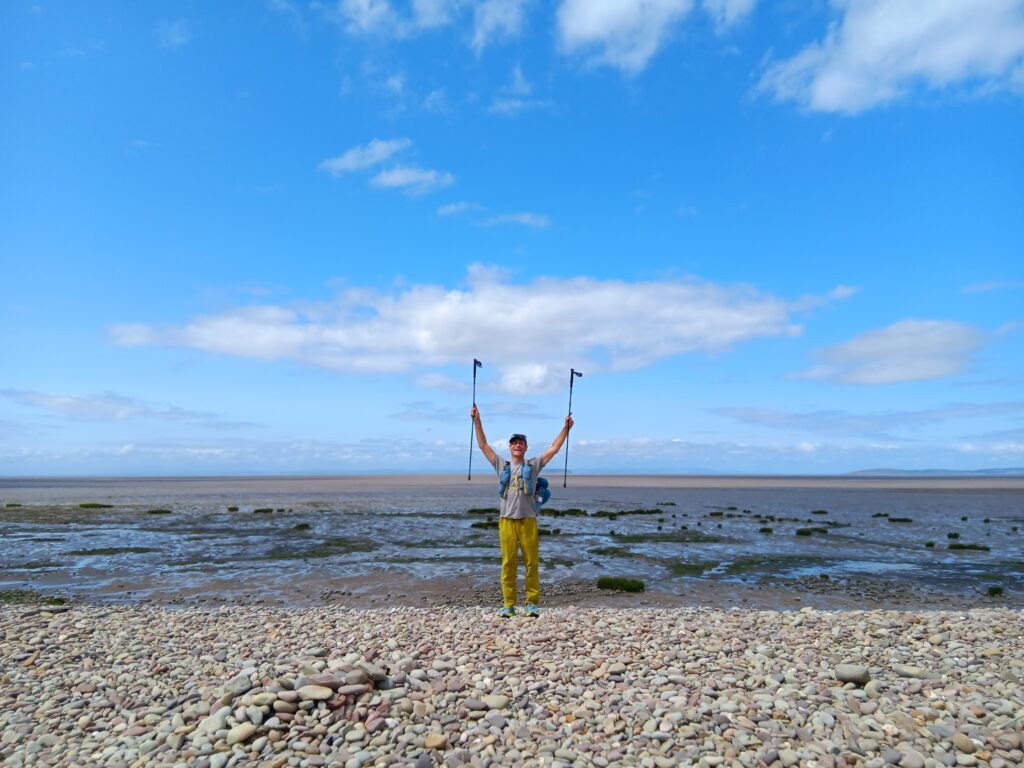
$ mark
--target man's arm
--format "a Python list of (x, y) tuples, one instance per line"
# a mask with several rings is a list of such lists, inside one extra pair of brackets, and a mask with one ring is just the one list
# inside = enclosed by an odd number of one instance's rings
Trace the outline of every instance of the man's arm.
[(483, 428), (478, 408), (474, 405), (471, 410), (471, 417), (474, 423), (476, 436), (479, 448), (492, 466), (496, 460), (496, 455), (487, 442)]
[(542, 469), (558, 453), (568, 436), (574, 422), (571, 415), (566, 417), (564, 427), (552, 443), (540, 456), (540, 465)]

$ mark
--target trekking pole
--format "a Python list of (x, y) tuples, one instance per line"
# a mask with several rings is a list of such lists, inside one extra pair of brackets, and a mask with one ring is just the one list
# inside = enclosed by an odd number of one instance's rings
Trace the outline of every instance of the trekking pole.
[[(570, 375), (569, 409), (568, 416), (571, 417), (572, 413), (572, 396), (574, 380), (577, 377), (582, 377), (583, 374), (571, 368)], [(565, 447), (566, 451), (565, 458), (565, 465), (563, 477), (563, 488), (567, 487), (567, 471), (569, 447), (569, 439), (567, 433)]]
[[(469, 447), (469, 466), (468, 470), (467, 481), (471, 481), (473, 446), (473, 440), (475, 428), (475, 422), (471, 422), (471, 427)], [(477, 368), (482, 367), (483, 363), (480, 361), (474, 358), (473, 363), (473, 406), (476, 407), (475, 397)]]

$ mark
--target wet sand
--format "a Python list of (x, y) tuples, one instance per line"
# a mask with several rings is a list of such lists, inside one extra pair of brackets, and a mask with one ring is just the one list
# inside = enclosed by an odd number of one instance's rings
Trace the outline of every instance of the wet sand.
[[(1024, 477), (804, 477), (572, 476), (541, 516), (540, 525), (551, 532), (541, 542), (543, 600), (546, 605), (780, 608), (830, 608), (963, 609), (978, 606), (1024, 607)], [(499, 602), (497, 532), (478, 526), (494, 520), (493, 513), (471, 514), (472, 509), (495, 504), (493, 476), (479, 473), (470, 484), (462, 476), (439, 475), (222, 478), (0, 478), (0, 590), (24, 590), (81, 601), (306, 606), (493, 606)], [(623, 595), (596, 589), (600, 574), (641, 578), (647, 587), (643, 593)], [(955, 551), (957, 543), (979, 548)]]

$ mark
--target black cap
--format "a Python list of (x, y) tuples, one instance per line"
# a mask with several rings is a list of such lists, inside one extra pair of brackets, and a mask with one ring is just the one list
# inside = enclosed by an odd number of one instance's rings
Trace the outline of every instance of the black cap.
[(514, 433), (509, 439), (510, 444), (517, 440), (521, 440), (524, 442), (528, 442), (525, 434), (518, 433)]

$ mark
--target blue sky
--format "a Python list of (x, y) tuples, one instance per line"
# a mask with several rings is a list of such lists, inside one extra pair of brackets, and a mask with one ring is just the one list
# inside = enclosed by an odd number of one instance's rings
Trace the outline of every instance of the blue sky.
[(0, 312), (0, 474), (201, 474), (266, 472), (465, 471), (472, 358), (482, 359), (477, 396), (492, 445), (521, 430), (539, 450), (555, 436), (566, 411), (569, 367), (585, 372), (575, 388), (571, 464), (576, 471), (830, 473), (877, 467), (1024, 467), (1024, 2), (872, 0), (797, 3), (756, 0), (343, 0), (329, 3), (272, 0), (248, 3), (4, 3), (0, 15), (0, 258), (4, 289)]

